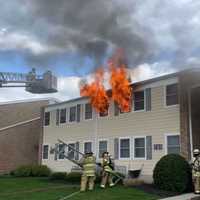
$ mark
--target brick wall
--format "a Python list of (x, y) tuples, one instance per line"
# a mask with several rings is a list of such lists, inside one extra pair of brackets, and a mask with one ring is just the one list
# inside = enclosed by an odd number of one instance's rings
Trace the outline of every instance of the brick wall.
[(41, 154), (40, 145), (40, 141), (42, 129), (41, 119), (34, 120), (27, 123), (23, 123), (25, 121), (40, 117), (41, 113), (42, 106), (48, 105), (49, 101), (45, 100), (41, 101), (18, 103), (14, 104), (0, 105), (0, 129), (5, 128), (3, 127), (11, 126), (17, 123), (22, 123), (22, 124), (3, 130), (0, 130), (0, 173), (4, 173), (14, 169), (20, 165), (31, 164), (36, 164), (39, 162), (38, 155)]

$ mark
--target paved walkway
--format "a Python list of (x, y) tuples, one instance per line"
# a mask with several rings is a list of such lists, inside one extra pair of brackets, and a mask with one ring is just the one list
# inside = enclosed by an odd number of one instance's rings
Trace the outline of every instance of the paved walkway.
[(198, 195), (193, 194), (195, 193), (187, 193), (189, 194), (185, 194), (181, 195), (168, 198), (161, 199), (164, 200), (200, 200), (200, 196)]

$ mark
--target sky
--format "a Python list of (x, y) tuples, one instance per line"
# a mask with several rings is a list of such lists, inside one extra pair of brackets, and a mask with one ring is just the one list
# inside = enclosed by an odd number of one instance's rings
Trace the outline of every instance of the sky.
[(23, 99), (32, 98), (54, 97), (62, 100), (66, 100), (79, 96), (79, 83), (82, 78), (89, 77), (97, 67), (105, 65), (106, 61), (117, 48), (123, 48), (130, 71), (137, 70), (137, 77), (131, 77), (135, 80), (139, 80), (193, 67), (198, 67), (200, 63), (199, 52), (200, 54), (200, 42), (199, 38), (200, 32), (200, 0), (194, 0), (117, 0), (61, 0), (57, 1), (53, 0), (16, 0), (8, 1), (0, 0), (0, 72), (12, 72), (27, 73), (35, 66), (37, 73), (41, 74), (50, 69), (58, 78), (58, 93), (43, 95), (35, 95), (28, 93), (22, 88), (0, 88), (0, 102)]

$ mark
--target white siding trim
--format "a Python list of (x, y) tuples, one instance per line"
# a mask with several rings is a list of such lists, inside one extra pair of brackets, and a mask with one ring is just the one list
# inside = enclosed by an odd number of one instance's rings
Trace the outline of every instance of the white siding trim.
[[(119, 137), (119, 151), (118, 154), (119, 152), (118, 158), (119, 156), (119, 160), (131, 160), (132, 156), (132, 142), (131, 137)], [(120, 152), (121, 148), (120, 150), (121, 142), (122, 139), (129, 139), (129, 154), (130, 154), (129, 158), (121, 158)]]
[[(133, 148), (133, 157), (132, 155), (133, 159), (134, 160), (146, 160), (146, 154), (147, 156), (146, 147), (146, 136), (142, 135), (140, 136), (133, 136), (133, 142), (132, 140), (133, 146), (132, 144)], [(145, 153), (145, 157), (143, 158), (136, 158), (135, 155), (135, 139), (137, 139), (138, 138), (144, 138), (145, 144), (144, 145)]]
[(167, 133), (169, 134), (165, 134), (164, 142), (164, 146), (165, 150), (164, 151), (166, 156), (168, 153), (167, 148), (168, 146), (167, 141), (167, 137), (170, 136), (179, 136), (179, 143), (180, 141), (180, 133)]

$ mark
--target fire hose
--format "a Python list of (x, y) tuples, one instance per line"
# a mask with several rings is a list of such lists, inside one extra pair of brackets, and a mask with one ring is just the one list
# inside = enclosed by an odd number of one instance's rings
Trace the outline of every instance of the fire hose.
[[(82, 168), (83, 168), (81, 164), (77, 161), (73, 159), (72, 159), (67, 155), (65, 155), (65, 149), (66, 145), (70, 150), (68, 153), (68, 154), (73, 151), (74, 152), (76, 152), (82, 156), (84, 156), (84, 154), (73, 147), (71, 145), (67, 144), (63, 141), (59, 139), (58, 140), (59, 144), (63, 144), (63, 148), (62, 146), (61, 150), (57, 151), (59, 150), (56, 148), (56, 152), (54, 152), (58, 155), (62, 154), (62, 156), (75, 164)], [(116, 177), (117, 178), (115, 182), (114, 183), (115, 186), (119, 181), (124, 179), (124, 177), (120, 176), (118, 173), (113, 170), (109, 172), (111, 175)], [(102, 170), (103, 168), (99, 163), (95, 163), (98, 168), (99, 166)], [(57, 160), (57, 155), (56, 158)]]

